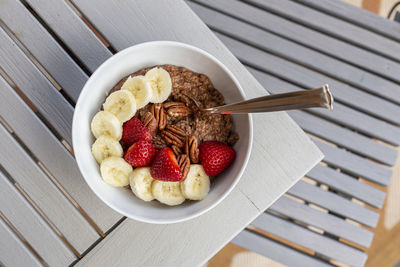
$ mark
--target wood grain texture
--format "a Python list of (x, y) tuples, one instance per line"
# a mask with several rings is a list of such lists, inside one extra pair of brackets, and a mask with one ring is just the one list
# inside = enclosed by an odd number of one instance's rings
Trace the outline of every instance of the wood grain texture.
[[(220, 13), (213, 10), (194, 3), (190, 3), (191, 8), (202, 18), (204, 22), (212, 28), (218, 31), (240, 39), (253, 45), (303, 65), (307, 67), (312, 68), (359, 87), (390, 99), (391, 97), (400, 96), (390, 90), (398, 85), (387, 81), (379, 76), (363, 70), (359, 68), (368, 69), (378, 73), (383, 76), (387, 76), (391, 72), (390, 78), (399, 81), (400, 64), (353, 46), (347, 44), (323, 34), (315, 32), (306, 28), (292, 22), (289, 26), (284, 24), (288, 21), (281, 18), (278, 21), (274, 20), (268, 20), (268, 13), (254, 7), (250, 10), (245, 9), (250, 5), (243, 4), (237, 7), (241, 12), (240, 19), (249, 20), (254, 26), (232, 17)], [(228, 10), (233, 10), (232, 6), (235, 7), (235, 0), (229, 6)], [(278, 25), (286, 27), (287, 31), (278, 26), (271, 27), (270, 25)], [(349, 65), (342, 61), (350, 62), (359, 66)], [(376, 65), (381, 65), (377, 71)], [(305, 44), (304, 45), (304, 40), (308, 40)], [(359, 59), (363, 59), (361, 63)]]
[(245, 1), (261, 7), (266, 10), (270, 10), (286, 18), (289, 18), (298, 23), (325, 33), (361, 47), (374, 51), (376, 54), (380, 54), (398, 61), (400, 60), (400, 44), (395, 41), (342, 20), (341, 20), (305, 6), (301, 4), (286, 0), (270, 0), (266, 2), (262, 0), (247, 0)]
[(325, 213), (289, 198), (285, 196), (281, 196), (267, 211), (273, 211), (295, 220), (315, 227), (333, 235), (355, 243), (367, 248), (371, 244), (373, 237), (373, 233), (361, 227), (359, 227), (331, 214)]
[[(336, 102), (333, 110), (314, 109), (309, 111), (331, 120), (368, 135), (376, 137), (395, 145), (400, 145), (400, 128), (381, 120)], [(216, 34), (231, 51), (244, 63), (263, 70), (270, 73), (279, 75), (283, 73), (287, 78), (292, 79), (295, 84), (303, 82), (309, 78), (306, 68), (299, 69), (295, 65), (281, 59), (273, 55), (269, 54), (245, 44), (221, 34)], [(315, 80), (313, 84), (310, 83), (306, 88), (317, 88), (325, 83), (329, 83), (333, 93), (336, 96), (335, 88), (340, 88), (335, 86), (334, 80), (324, 79)], [(394, 105), (390, 112), (395, 115), (398, 114), (398, 106)], [(263, 84), (268, 91), (275, 93), (275, 88), (271, 87), (267, 84)], [(366, 106), (373, 106), (376, 101), (366, 102)], [(349, 95), (349, 99), (355, 99), (359, 100), (359, 98)], [(377, 113), (380, 107), (375, 107), (373, 112)], [(285, 88), (280, 89), (285, 91)]]
[[(245, 3), (237, 1), (219, 1), (204, 0), (197, 2), (203, 5), (206, 5), (214, 9), (261, 28), (262, 29), (303, 45), (322, 52), (370, 71), (399, 82), (400, 78), (398, 74), (400, 71), (400, 64), (350, 44), (343, 42), (332, 37), (308, 28), (293, 22)], [(335, 3), (340, 1), (325, 1), (323, 2)], [(191, 7), (195, 6), (194, 10), (196, 13), (196, 6), (189, 3)]]
[[(252, 154), (245, 172), (235, 190), (217, 207), (201, 216), (188, 222), (164, 226), (149, 226), (129, 220), (125, 221), (77, 264), (79, 265), (113, 264), (118, 266), (130, 264), (173, 265), (179, 260), (180, 265), (199, 265), (209, 258), (295, 182), (299, 177), (310, 169), (321, 157), (309, 140), (293, 122), (283, 113), (254, 115), (254, 141)], [(253, 97), (265, 94), (264, 90), (237, 60), (182, 1), (175, 1), (171, 3), (155, 1), (123, 2), (102, 1), (73, 1), (77, 6), (118, 51), (136, 43), (153, 40), (176, 40), (197, 46), (211, 53), (223, 62), (234, 74), (241, 84), (246, 84), (246, 97)], [(182, 245), (166, 254), (166, 248), (172, 240), (182, 240), (183, 236), (193, 236), (193, 240), (202, 240), (198, 242), (183, 243), (175, 242)], [(109, 256), (116, 244), (128, 248), (136, 253), (124, 254), (117, 258)], [(209, 224), (215, 220), (222, 221), (210, 231)], [(172, 19), (165, 23), (165, 17), (173, 18), (180, 13), (179, 20)], [(132, 242), (135, 235), (142, 242)], [(286, 142), (281, 142), (284, 133)], [(263, 172), (269, 175), (263, 176)]]
[(122, 216), (107, 206), (97, 197), (92, 193), (81, 174), (73, 157), (57, 139), (8, 84), (0, 76), (0, 116), (4, 119), (32, 153), (38, 158), (69, 194), (98, 226), (104, 232), (108, 231)]
[(348, 200), (338, 195), (313, 185), (307, 183), (303, 181), (299, 181), (298, 183), (288, 190), (288, 193), (292, 195), (302, 199), (308, 202), (315, 204), (328, 210), (334, 213), (353, 220), (373, 228), (377, 224), (380, 214), (365, 207)]
[(352, 266), (363, 266), (367, 258), (367, 254), (337, 241), (313, 232), (309, 230), (275, 216), (267, 213), (263, 213), (252, 222), (252, 225), (264, 231), (269, 232), (282, 238), (298, 244), (330, 258), (335, 259)]
[(258, 253), (272, 259), (284, 264), (288, 266), (309, 267), (331, 266), (319, 260), (285, 246), (250, 231), (244, 230), (233, 239), (231, 242), (239, 246)]
[(382, 35), (393, 40), (400, 41), (400, 25), (397, 23), (373, 13), (367, 10), (359, 8), (349, 4), (344, 1), (334, 0), (295, 0), (303, 5), (306, 5), (321, 11), (325, 13), (352, 23), (364, 28)]
[[(101, 64), (112, 55), (112, 54), (81, 19), (64, 0), (29, 0), (27, 1), (30, 5), (41, 17), (46, 23), (57, 35), (91, 72), (92, 72)], [(74, 76), (69, 71), (68, 75), (71, 80)]]
[(42, 266), (38, 259), (33, 254), (12, 231), (0, 217), (0, 254), (1, 256), (0, 263), (6, 266), (28, 266), (26, 267)]
[(36, 19), (23, 5), (20, 1), (2, 1), (0, 4), (0, 18), (20, 41), (60, 85), (64, 89), (68, 96), (76, 101), (80, 91), (87, 79), (87, 76), (66, 52), (53, 38), (46, 30)]
[[(78, 252), (82, 253), (100, 237), (94, 229), (60, 191), (56, 187), (7, 131), (2, 125), (0, 128), (0, 146), (3, 151), (9, 151), (13, 153), (0, 153), (0, 163), (29, 196), (32, 200), (65, 237)], [(13, 200), (7, 200), (9, 205), (13, 205)]]
[(73, 112), (73, 108), (57, 90), (18, 47), (6, 33), (0, 27), (0, 66), (5, 71), (24, 94), (56, 130), (60, 136), (70, 144), (72, 144), (71, 137), (72, 122)]
[[(0, 188), (1, 204), (0, 209), (2, 213), (23, 236), (44, 260), (51, 266), (64, 266), (69, 264), (77, 258), (72, 252), (47, 224), (36, 212), (28, 202), (8, 180), (0, 171)], [(7, 244), (4, 248), (0, 248), (0, 251), (4, 249), (8, 251), (8, 255), (1, 253), (1, 261), (3, 261), (3, 257), (8, 258), (9, 261), (13, 260), (15, 263), (8, 266), (18, 266), (16, 262), (27, 260), (27, 255), (34, 257), (25, 247), (20, 256), (16, 253), (22, 249), (19, 241), (20, 246), (11, 247), (11, 244)], [(1, 234), (0, 243), (4, 242), (5, 237)], [(38, 261), (33, 260), (32, 265), (38, 264)], [(4, 225), (3, 221), (0, 218), (0, 222)], [(30, 264), (19, 266), (29, 266)]]

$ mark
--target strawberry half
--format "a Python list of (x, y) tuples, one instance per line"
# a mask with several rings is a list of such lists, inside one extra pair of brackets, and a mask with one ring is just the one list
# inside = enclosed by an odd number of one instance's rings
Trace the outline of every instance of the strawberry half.
[(129, 148), (125, 154), (124, 158), (129, 164), (135, 167), (140, 167), (149, 166), (154, 158), (156, 154), (156, 149), (153, 144), (150, 143), (144, 140), (140, 140), (129, 147)]
[(126, 146), (130, 146), (134, 143), (140, 140), (144, 140), (150, 142), (151, 142), (153, 137), (151, 131), (143, 125), (143, 123), (135, 116), (123, 124), (122, 140), (123, 142)]
[(159, 151), (154, 159), (150, 169), (151, 176), (155, 179), (163, 181), (168, 181), (172, 182), (181, 181), (183, 177), (182, 172), (178, 165), (176, 158), (173, 152), (170, 148), (166, 147)]
[(233, 161), (235, 157), (236, 153), (234, 149), (227, 145), (223, 143), (216, 141), (206, 141), (201, 144), (199, 150), (200, 150), (199, 157), (201, 163), (207, 175), (211, 176), (215, 176), (223, 172)]

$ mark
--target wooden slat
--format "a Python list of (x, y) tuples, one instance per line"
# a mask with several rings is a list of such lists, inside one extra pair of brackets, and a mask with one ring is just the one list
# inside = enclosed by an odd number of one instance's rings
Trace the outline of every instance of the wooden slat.
[(71, 137), (71, 129), (73, 113), (73, 108), (65, 99), (37, 68), (33, 64), (29, 59), (17, 46), (4, 31), (4, 30), (0, 28), (0, 66), (10, 77), (19, 88), (29, 99), (36, 107), (43, 116), (48, 120), (61, 136), (64, 139), (70, 144), (72, 144)]
[(213, 29), (246, 42), (259, 48), (272, 53), (333, 77), (395, 102), (400, 104), (400, 94), (399, 85), (383, 78), (379, 76), (363, 70), (314, 50), (295, 43), (261, 29), (215, 11), (195, 4), (190, 5), (198, 15), (202, 18), (205, 23)]
[(334, 16), (360, 26), (369, 30), (380, 34), (385, 36), (385, 37), (400, 41), (400, 24), (380, 16), (365, 9), (362, 9), (355, 6), (347, 3), (343, 1), (335, 0), (301, 0), (297, 1), (304, 5), (307, 5), (323, 12)]
[(350, 223), (342, 219), (330, 214), (319, 211), (285, 196), (281, 197), (267, 210), (277, 212), (292, 219), (299, 221), (308, 225), (316, 227), (326, 232), (345, 239), (352, 242), (368, 248), (373, 240), (373, 233), (363, 228)]
[(32, 253), (12, 231), (5, 223), (0, 217), (0, 256), (1, 254), (0, 264), (4, 264), (6, 266), (43, 266), (39, 261)]
[(0, 18), (21, 42), (61, 86), (64, 90), (73, 100), (77, 100), (80, 91), (87, 79), (87, 76), (63, 49), (23, 5), (20, 1), (2, 1), (0, 5)]
[(363, 252), (332, 239), (310, 231), (306, 229), (267, 213), (265, 213), (260, 215), (257, 219), (252, 222), (252, 225), (264, 231), (269, 232), (282, 238), (298, 244), (330, 258), (335, 259), (352, 266), (363, 266), (368, 256)]
[(263, 9), (270, 10), (281, 15), (306, 26), (339, 38), (362, 47), (398, 61), (400, 60), (400, 44), (397, 42), (342, 20), (333, 17), (300, 4), (287, 0), (283, 1), (279, 0), (270, 0), (266, 2), (262, 0), (246, 0), (246, 2), (252, 3), (263, 8)]
[[(92, 72), (112, 54), (72, 9), (65, 0), (47, 0), (43, 1), (33, 0), (26, 0), (30, 5), (41, 17), (57, 35), (80, 60)], [(58, 15), (62, 13), (62, 17)], [(72, 74), (68, 74), (72, 78)]]
[(333, 189), (355, 198), (364, 202), (376, 208), (382, 208), (385, 198), (385, 192), (384, 192), (345, 174), (337, 171), (333, 169), (319, 164), (312, 169), (306, 176), (311, 178), (319, 182), (328, 186)]
[(349, 152), (327, 144), (315, 139), (312, 141), (314, 141), (324, 154), (325, 156), (323, 160), (324, 161), (334, 166), (346, 171), (351, 174), (361, 177), (378, 184), (386, 186), (389, 185), (392, 174), (392, 172), (390, 169), (373, 162)]
[[(0, 210), (10, 222), (23, 236), (44, 260), (51, 266), (67, 265), (77, 258), (65, 244), (53, 231), (47, 224), (36, 212), (32, 207), (0, 171), (0, 189), (1, 203)], [(14, 248), (8, 247), (16, 252)], [(0, 239), (4, 239), (2, 235)], [(9, 247), (11, 244), (7, 244)]]
[(79, 170), (73, 157), (40, 120), (7, 83), (0, 77), (0, 116), (7, 121), (9, 125), (28, 148), (46, 167), (69, 194), (99, 227), (104, 232), (108, 231), (122, 216), (114, 211), (103, 203), (100, 199), (93, 194), (85, 182)]
[[(366, 134), (383, 140), (396, 145), (400, 145), (400, 128), (348, 107), (336, 102), (334, 110), (313, 109), (309, 111), (319, 115)], [(254, 67), (263, 69), (268, 64), (268, 72), (275, 74), (274, 72), (285, 73), (286, 76), (292, 76), (293, 80), (300, 83), (307, 78), (307, 73), (305, 69), (297, 69), (295, 64), (283, 61), (277, 57), (261, 51), (237, 41), (224, 35), (216, 34), (241, 61)], [(320, 79), (317, 85), (313, 84), (306, 87), (311, 88), (316, 88), (325, 83), (330, 83), (334, 96), (336, 96), (335, 87), (330, 80)], [(263, 84), (270, 93), (276, 93), (275, 88), (269, 87), (268, 84)], [(391, 109), (392, 115), (398, 114), (398, 106), (394, 106), (395, 108)], [(368, 102), (367, 106), (373, 106), (375, 102)], [(280, 89), (285, 91), (285, 88)], [(357, 98), (349, 98), (352, 99), (359, 99)]]
[[(396, 150), (391, 148), (386, 145), (377, 142), (367, 137), (316, 116), (310, 114), (318, 115), (318, 109), (312, 109), (307, 112), (299, 111), (289, 111), (288, 114), (306, 131), (331, 141), (339, 145), (347, 148), (357, 153), (371, 158), (389, 165), (394, 165), (396, 161), (398, 154)], [(273, 93), (279, 93), (290, 92), (303, 89), (299, 87), (268, 74), (259, 71), (248, 66), (248, 69), (257, 79), (266, 88)], [(337, 102), (334, 105), (334, 113), (337, 109)], [(342, 107), (340, 106), (339, 107), (339, 111)], [(363, 118), (367, 119), (364, 115)], [(358, 123), (364, 123), (364, 121)], [(324, 113), (329, 114), (329, 112)]]
[(0, 130), (0, 146), (3, 151), (7, 151), (10, 153), (0, 153), (0, 163), (38, 206), (49, 219), (66, 238), (76, 250), (80, 253), (84, 251), (100, 237), (92, 227), (77, 210), (57, 188), (8, 132), (1, 125)]
[[(237, 187), (218, 206), (199, 217), (183, 223), (161, 226), (157, 226), (138, 223), (131, 220), (125, 220), (108, 236), (79, 262), (77, 266), (118, 265), (145, 265), (149, 263), (175, 266), (180, 265), (197, 266), (202, 264), (221, 248), (262, 211), (266, 209), (276, 198), (298, 179), (300, 174), (304, 173), (320, 159), (319, 154), (309, 146), (299, 127), (293, 127), (293, 123), (289, 124), (285, 113), (276, 113), (265, 116), (252, 116), (254, 120), (254, 142), (249, 162)], [(182, 1), (159, 1), (155, 0), (145, 1), (87, 1), (73, 1), (83, 13), (117, 50), (142, 42), (153, 40), (174, 40), (194, 45), (214, 55), (231, 70), (241, 84), (246, 84), (246, 97), (255, 97), (266, 93), (263, 89), (241, 64), (237, 60)], [(123, 253), (118, 257), (110, 257), (122, 246), (133, 253)], [(187, 243), (181, 241), (188, 236), (200, 241)], [(174, 249), (169, 249), (171, 243), (179, 245)], [(287, 142), (281, 142), (283, 133)], [(139, 242), (132, 242), (132, 237), (136, 238)], [(211, 232), (209, 227), (211, 223), (214, 227)], [(267, 173), (265, 178), (259, 174)], [(176, 263), (177, 258), (183, 262)], [(215, 225), (217, 219), (220, 223)], [(313, 158), (312, 162), (307, 160)]]
[[(200, 3), (208, 6), (221, 12), (235, 17), (257, 26), (267, 31), (291, 40), (344, 61), (391, 79), (400, 82), (400, 77), (398, 74), (400, 71), (400, 64), (398, 63), (360, 48), (319, 32), (313, 30), (273, 14), (239, 1), (222, 1), (202, 0)], [(329, 3), (336, 3), (336, 1), (329, 1)]]
[(332, 266), (319, 260), (302, 253), (271, 240), (254, 233), (247, 230), (244, 230), (235, 237), (231, 242), (239, 246), (244, 248), (255, 252), (265, 256), (288, 266), (309, 267)]
[(375, 227), (378, 221), (379, 217), (379, 213), (373, 211), (337, 195), (331, 192), (326, 191), (320, 188), (302, 181), (300, 181), (292, 187), (288, 192), (290, 194), (327, 209), (331, 211), (344, 217), (349, 218), (353, 220), (361, 223), (370, 227)]

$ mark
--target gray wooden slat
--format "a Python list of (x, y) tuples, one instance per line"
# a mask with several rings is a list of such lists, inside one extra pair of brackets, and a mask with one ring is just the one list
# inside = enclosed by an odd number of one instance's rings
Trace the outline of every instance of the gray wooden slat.
[[(397, 159), (398, 154), (397, 151), (383, 144), (374, 141), (369, 138), (337, 125), (331, 122), (310, 114), (320, 115), (318, 112), (322, 110), (316, 109), (312, 109), (307, 112), (299, 111), (289, 111), (288, 113), (303, 129), (316, 135), (324, 138), (358, 153), (369, 157), (390, 165), (394, 165)], [(303, 89), (299, 87), (287, 82), (273, 76), (250, 67), (247, 68), (256, 78), (262, 84), (272, 93), (279, 93), (290, 92)], [(339, 103), (334, 103), (334, 113), (339, 107), (339, 111), (342, 109), (343, 105), (336, 106)], [(359, 120), (358, 123), (362, 124), (370, 118), (362, 115), (363, 120)], [(355, 120), (349, 123), (354, 124), (358, 122)], [(330, 114), (330, 111), (323, 113), (326, 114)], [(400, 107), (398, 109), (400, 113)], [(355, 112), (350, 112), (351, 114)], [(332, 117), (336, 115), (335, 113)]]
[[(0, 4), (0, 18), (23, 44), (51, 75), (61, 86), (64, 90), (72, 99), (76, 101), (80, 91), (87, 79), (87, 76), (80, 68), (34, 17), (23, 5), (20, 1), (2, 1)], [(58, 17), (62, 17), (59, 12)]]
[[(47, 224), (36, 212), (32, 207), (2, 173), (0, 173), (0, 189), (1, 203), (0, 210), (10, 222), (22, 235), (44, 260), (51, 266), (69, 265), (76, 257), (72, 252)], [(4, 239), (2, 235), (0, 239)]]
[(315, 139), (313, 140), (325, 155), (323, 161), (327, 162), (327, 163), (340, 168), (354, 175), (359, 176), (375, 183), (386, 186), (389, 185), (392, 174), (392, 170), (376, 163), (344, 150), (327, 144)]
[(326, 191), (320, 188), (302, 181), (299, 181), (287, 192), (292, 195), (305, 200), (327, 209), (335, 213), (363, 224), (373, 228), (376, 227), (379, 217), (379, 213), (373, 211), (365, 207), (348, 200), (338, 195), (331, 192)]
[[(400, 145), (400, 129), (397, 127), (348, 107), (336, 102), (334, 110), (313, 109), (309, 111), (330, 119), (348, 127), (375, 137), (396, 145)], [(308, 72), (304, 69), (297, 69), (295, 64), (291, 64), (281, 60), (277, 57), (261, 51), (221, 34), (216, 34), (233, 53), (243, 62), (252, 66), (263, 69), (268, 65), (268, 72), (275, 74), (274, 72), (285, 73), (286, 76), (293, 76), (293, 81), (300, 83), (304, 80), (307, 80)], [(307, 88), (316, 88), (327, 82), (331, 85), (334, 97), (336, 94), (335, 89), (340, 88), (332, 85), (331, 80), (319, 79), (317, 84), (309, 84)], [(276, 93), (275, 88), (269, 87), (268, 84), (263, 84), (270, 93)], [(398, 114), (398, 106), (390, 110), (394, 115)], [(366, 103), (367, 106), (373, 106), (375, 101)], [(285, 91), (285, 88), (280, 89)], [(359, 99), (357, 98), (349, 98), (352, 99)]]
[(15, 180), (39, 207), (43, 212), (53, 223), (79, 253), (83, 252), (90, 246), (100, 237), (93, 228), (69, 201), (56, 187), (8, 132), (1, 125), (0, 130), (0, 146), (3, 151), (7, 151), (10, 153), (1, 153), (0, 158), (0, 163)]
[(385, 37), (400, 41), (400, 24), (380, 16), (365, 9), (362, 9), (355, 6), (347, 3), (343, 1), (335, 0), (299, 0), (301, 4), (310, 6), (327, 14), (329, 14), (342, 19), (350, 22), (357, 25), (385, 36)]
[(255, 252), (265, 256), (288, 266), (307, 267), (313, 267), (332, 266), (312, 257), (280, 244), (267, 238), (261, 236), (248, 230), (245, 230), (240, 233), (230, 242), (244, 248)]
[[(65, 0), (47, 0), (43, 1), (33, 0), (26, 0), (35, 11), (57, 35), (80, 60), (92, 72), (101, 64), (112, 55), (112, 54), (72, 9)], [(62, 17), (58, 15), (62, 13)], [(69, 74), (71, 78), (73, 76)]]
[(29, 267), (38, 266), (44, 266), (40, 262), (32, 253), (12, 231), (5, 223), (0, 217), (0, 256), (1, 254), (0, 264), (4, 264), (6, 266), (25, 266)]
[(262, 0), (244, 0), (247, 2), (252, 3), (263, 8), (263, 9), (270, 10), (299, 23), (303, 24), (308, 27), (313, 28), (344, 40), (348, 42), (353, 43), (359, 46), (373, 51), (378, 54), (381, 54), (398, 61), (400, 60), (400, 44), (394, 40), (388, 39), (376, 33), (369, 31), (347, 22), (333, 17), (300, 4), (287, 0), (283, 1), (279, 0), (270, 0), (266, 2)]
[(0, 77), (0, 116), (7, 121), (9, 125), (28, 148), (46, 167), (69, 194), (98, 226), (104, 232), (108, 231), (116, 222), (122, 218), (122, 215), (114, 211), (106, 205), (97, 197), (91, 191), (82, 176), (73, 157), (40, 120), (9, 85)]
[(370, 246), (373, 238), (373, 232), (367, 230), (363, 228), (350, 223), (342, 219), (330, 214), (319, 211), (307, 205), (298, 202), (286, 196), (282, 196), (267, 210), (273, 211), (301, 222), (318, 228), (324, 231), (352, 242), (367, 248)]
[(266, 51), (270, 52), (331, 76), (395, 102), (400, 104), (400, 94), (399, 85), (386, 79), (343, 62), (309, 48), (300, 45), (238, 20), (215, 11), (192, 3), (191, 6), (194, 10), (203, 20), (211, 28), (239, 39)]
[(385, 198), (386, 193), (345, 174), (337, 171), (333, 169), (319, 164), (312, 169), (306, 176), (311, 178), (323, 184), (327, 185), (331, 188), (346, 194), (362, 201), (376, 208), (382, 208)]
[(72, 107), (65, 99), (37, 68), (33, 64), (29, 59), (17, 46), (5, 32), (0, 27), (0, 66), (10, 77), (19, 88), (30, 100), (44, 117), (48, 120), (61, 136), (64, 139), (70, 144), (72, 144), (71, 135), (73, 111)]
[(250, 224), (258, 228), (305, 247), (333, 259), (335, 259), (352, 266), (363, 266), (367, 258), (367, 254), (361, 251), (334, 240), (311, 231), (275, 216), (271, 215), (267, 213), (263, 213)]
[[(396, 81), (400, 83), (400, 64), (386, 58), (339, 40), (335, 38), (313, 30), (273, 14), (239, 1), (221, 1), (203, 0), (198, 3), (206, 5), (221, 12), (235, 17), (257, 26), (265, 30), (294, 41), (316, 50), (326, 53), (334, 57), (350, 63)], [(331, 3), (337, 3), (334, 1), (324, 1)], [(274, 25), (272, 28), (270, 25)]]

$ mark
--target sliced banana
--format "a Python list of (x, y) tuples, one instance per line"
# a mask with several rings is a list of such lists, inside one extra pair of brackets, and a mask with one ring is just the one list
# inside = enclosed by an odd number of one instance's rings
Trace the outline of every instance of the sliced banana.
[(114, 92), (107, 97), (105, 102), (103, 105), (104, 110), (110, 112), (116, 116), (122, 123), (128, 120), (134, 116), (136, 112), (136, 102), (134, 97), (129, 91), (125, 90), (119, 90)]
[(93, 134), (96, 138), (98, 138), (103, 135), (107, 135), (117, 140), (120, 140), (122, 135), (122, 125), (118, 118), (113, 114), (109, 112), (105, 111), (99, 111), (93, 118), (91, 124), (91, 130)]
[(136, 103), (136, 108), (139, 109), (143, 107), (149, 103), (152, 97), (152, 89), (149, 82), (147, 80), (144, 76), (137, 76), (133, 77), (129, 77), (122, 86), (121, 89), (123, 90), (127, 90), (132, 93), (135, 99)]
[(147, 79), (151, 86), (152, 90), (152, 96), (150, 102), (155, 103), (161, 103), (165, 101), (169, 96), (172, 90), (172, 83), (171, 78), (168, 72), (166, 70), (157, 67), (150, 70), (146, 73), (145, 78)]
[(154, 199), (154, 197), (152, 193), (152, 184), (154, 180), (151, 175), (150, 172), (150, 167), (141, 167), (133, 170), (129, 177), (130, 185), (131, 189), (136, 196), (141, 199), (145, 201), (150, 201)]
[(185, 198), (192, 200), (200, 200), (204, 199), (207, 195), (209, 191), (210, 187), (210, 181), (209, 177), (205, 172), (201, 164), (192, 164), (185, 180), (180, 183), (182, 193)]
[(123, 149), (121, 145), (118, 141), (113, 138), (109, 136), (105, 135), (101, 136), (96, 140), (92, 146), (92, 153), (94, 157), (99, 164), (105, 159), (109, 157), (115, 156), (116, 157), (122, 157), (123, 153)]
[(158, 200), (160, 202), (171, 206), (178, 205), (184, 202), (185, 198), (182, 194), (180, 186), (180, 182), (165, 182), (158, 180), (154, 180), (152, 184), (152, 191), (154, 198)]
[(105, 159), (101, 162), (100, 169), (101, 175), (103, 180), (108, 184), (115, 187), (121, 187), (125, 186), (129, 184), (129, 177), (132, 170), (132, 166), (126, 162), (123, 158), (117, 157), (110, 157)]

